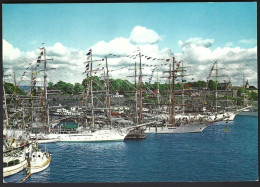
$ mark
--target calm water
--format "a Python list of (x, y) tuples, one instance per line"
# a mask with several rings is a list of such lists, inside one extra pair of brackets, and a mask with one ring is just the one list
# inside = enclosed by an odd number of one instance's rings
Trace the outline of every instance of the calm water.
[[(52, 152), (52, 161), (49, 167), (44, 171), (40, 173), (34, 174), (25, 182), (30, 183), (39, 183), (64, 182), (68, 183), (81, 182), (170, 182), (191, 181), (195, 182), (224, 181), (256, 181), (258, 178), (258, 136), (257, 117), (237, 116), (233, 122), (229, 123), (227, 127), (225, 122), (217, 123), (208, 127), (201, 133), (179, 134), (148, 134), (146, 140), (130, 140), (122, 142), (88, 143), (64, 143), (46, 144), (48, 150)], [(24, 178), (25, 170), (15, 175), (4, 179), (7, 182), (17, 182)], [(223, 131), (226, 127), (228, 132)]]

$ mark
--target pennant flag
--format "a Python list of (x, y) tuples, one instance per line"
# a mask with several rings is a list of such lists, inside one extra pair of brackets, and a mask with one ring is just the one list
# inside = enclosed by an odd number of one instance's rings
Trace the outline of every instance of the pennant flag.
[(101, 63), (96, 66), (99, 66), (103, 63)]
[(40, 63), (41, 61), (42, 60), (37, 60), (37, 63)]
[(151, 59), (151, 57), (148, 57), (147, 60)]
[(166, 59), (166, 62), (169, 62), (170, 60), (171, 59)]
[(37, 72), (34, 72), (33, 75), (37, 75)]
[(86, 53), (87, 56), (91, 54), (91, 48), (87, 54)]

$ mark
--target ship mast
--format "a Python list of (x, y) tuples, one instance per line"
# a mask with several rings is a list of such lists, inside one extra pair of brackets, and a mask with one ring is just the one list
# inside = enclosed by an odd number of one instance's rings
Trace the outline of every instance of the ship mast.
[(215, 99), (215, 103), (216, 107), (215, 105), (216, 109), (215, 108), (216, 112), (217, 114), (217, 92), (218, 78), (218, 63), (216, 60), (216, 86)]
[[(245, 79), (244, 70), (243, 73), (243, 107), (245, 107)], [(245, 65), (243, 62), (243, 70), (246, 68), (244, 67)]]
[[(33, 65), (31, 65), (31, 72), (32, 70), (31, 75), (31, 96), (33, 96)], [(33, 122), (33, 99), (31, 99), (31, 122)]]
[(13, 72), (14, 78), (14, 88), (15, 100), (16, 106), (15, 104), (16, 110), (16, 123), (18, 123), (18, 111), (17, 113), (18, 109), (18, 105), (17, 90), (17, 86), (16, 81), (15, 72)]
[[(44, 116), (44, 111), (46, 107), (47, 125), (47, 126), (50, 131), (49, 120), (49, 108), (47, 96), (47, 60), (54, 60), (52, 59), (47, 59), (46, 56), (46, 49), (47, 48), (43, 47), (38, 49), (43, 50), (43, 52), (44, 60), (43, 58), (44, 64), (44, 82), (43, 86), (44, 88), (42, 96), (42, 106), (43, 104), (42, 109), (42, 130), (44, 134), (44, 125), (45, 121)], [(42, 46), (44, 44), (43, 42)]]
[(3, 77), (3, 87), (4, 101), (4, 107), (6, 118), (6, 127), (10, 126), (9, 125), (8, 117), (7, 108), (6, 96), (5, 92), (4, 81), (4, 75)]
[(160, 100), (159, 87), (159, 80), (158, 71), (158, 67), (157, 70), (157, 99), (158, 109), (160, 109)]
[(172, 66), (173, 67), (172, 70), (173, 68), (172, 73), (172, 84), (171, 99), (171, 118), (172, 126), (175, 126), (175, 107), (174, 109), (175, 103), (174, 89), (175, 87), (175, 74), (174, 69), (175, 57), (173, 57), (173, 61)]
[(106, 88), (107, 94), (106, 92), (107, 96), (107, 101), (108, 109), (109, 109), (108, 111), (109, 123), (112, 128), (111, 110), (110, 97), (110, 86), (108, 68), (107, 57), (105, 57), (106, 63), (106, 70), (107, 68), (106, 76), (107, 74), (106, 78), (107, 90)]
[(143, 111), (142, 100), (142, 72), (141, 57), (141, 52), (139, 51), (140, 62), (140, 66), (139, 79), (140, 92), (139, 96), (140, 104), (140, 123), (142, 123), (143, 118), (142, 109)]
[[(171, 64), (169, 64), (169, 103), (170, 103), (173, 101), (171, 100), (172, 96), (171, 98), (172, 92), (172, 86), (171, 81), (172, 75), (171, 71), (172, 73), (171, 68)], [(167, 107), (169, 108), (169, 118), (172, 123), (172, 111), (171, 107)]]
[(137, 83), (136, 79), (137, 75), (137, 70), (136, 61), (135, 63), (135, 77), (134, 75), (135, 79), (135, 102), (136, 100), (135, 105), (135, 109), (136, 115), (135, 113), (136, 120), (136, 124), (138, 124), (138, 109), (137, 98), (138, 100), (137, 94), (138, 96), (137, 89)]
[(92, 62), (92, 51), (90, 48), (90, 64), (91, 62), (90, 67), (90, 85), (91, 99), (91, 106), (92, 118), (92, 122), (93, 128), (95, 128), (94, 115), (94, 109), (93, 94), (93, 89), (92, 84), (93, 86), (92, 70), (93, 63)]

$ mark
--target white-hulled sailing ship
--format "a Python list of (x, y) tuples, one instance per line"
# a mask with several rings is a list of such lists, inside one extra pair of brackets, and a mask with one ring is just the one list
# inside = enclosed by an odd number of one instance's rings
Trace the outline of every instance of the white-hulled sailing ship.
[[(87, 61), (86, 70), (88, 76), (87, 79), (89, 82), (87, 86), (87, 90), (85, 92), (85, 96), (86, 100), (90, 94), (91, 106), (91, 114), (92, 118), (91, 123), (92, 128), (87, 129), (87, 128), (78, 127), (76, 130), (63, 133), (62, 134), (59, 130), (54, 133), (45, 134), (44, 137), (48, 139), (59, 139), (60, 142), (92, 142), (115, 141), (123, 141), (130, 131), (136, 128), (150, 124), (150, 123), (135, 125), (136, 126), (122, 127), (118, 127), (116, 128), (111, 125), (111, 114), (110, 103), (109, 88), (108, 69), (107, 72), (107, 76), (106, 80), (107, 86), (107, 108), (103, 108), (102, 110), (107, 110), (108, 112), (108, 119), (109, 117), (107, 124), (105, 125), (106, 127), (99, 128), (98, 129), (96, 124), (95, 123), (95, 119), (94, 110), (99, 110), (95, 108), (94, 109), (93, 94), (93, 80), (92, 75), (93, 69), (92, 50), (90, 49), (87, 55), (89, 61)], [(106, 61), (106, 67), (107, 65), (107, 59)]]
[[(199, 116), (195, 115), (184, 115), (184, 109), (182, 114), (175, 115), (175, 105), (174, 86), (175, 82), (176, 74), (177, 71), (174, 69), (175, 59), (173, 56), (173, 61), (172, 65), (173, 69), (171, 72), (171, 65), (170, 68), (170, 72), (169, 70), (170, 76), (168, 77), (172, 78), (172, 83), (170, 95), (171, 96), (170, 101), (171, 105), (170, 110), (170, 119), (169, 121), (168, 114), (163, 114), (153, 115), (153, 116), (158, 118), (161, 122), (154, 124), (145, 128), (145, 133), (156, 133), (160, 134), (177, 133), (198, 133), (203, 131), (209, 124), (207, 120), (206, 121), (204, 116), (197, 117)], [(183, 98), (183, 92), (182, 95), (182, 101), (184, 101)], [(179, 64), (182, 62), (180, 60)]]

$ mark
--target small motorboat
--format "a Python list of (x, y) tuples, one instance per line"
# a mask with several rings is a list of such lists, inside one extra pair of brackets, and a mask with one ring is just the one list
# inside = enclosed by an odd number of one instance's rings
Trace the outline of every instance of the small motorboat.
[(51, 159), (51, 153), (49, 152), (45, 149), (45, 151), (42, 151), (42, 150), (38, 148), (38, 144), (36, 144), (36, 148), (34, 148), (32, 153), (31, 156), (29, 165), (30, 171), (31, 174), (40, 172), (46, 169), (50, 165)]

